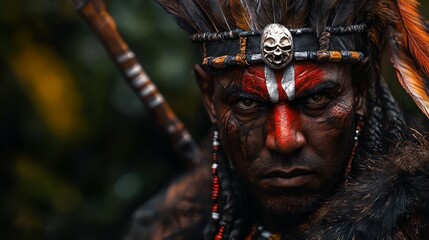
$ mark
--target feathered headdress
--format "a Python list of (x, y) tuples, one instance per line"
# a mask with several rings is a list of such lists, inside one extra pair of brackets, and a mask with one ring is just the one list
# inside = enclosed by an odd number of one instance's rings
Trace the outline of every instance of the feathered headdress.
[(176, 17), (180, 25), (191, 34), (191, 40), (202, 42), (204, 46), (204, 66), (214, 69), (235, 66), (247, 66), (254, 63), (265, 62), (263, 50), (260, 46), (261, 36), (265, 28), (272, 23), (277, 23), (290, 29), (294, 45), (292, 60), (307, 60), (340, 62), (353, 62), (364, 61), (374, 65), (378, 65), (384, 43), (388, 42), (392, 61), (401, 84), (411, 96), (423, 112), (429, 117), (429, 92), (426, 82), (429, 75), (429, 32), (426, 24), (418, 12), (418, 2), (413, 0), (257, 0), (157, 0), (165, 9)]
[(414, 0), (397, 0), (393, 8), (397, 17), (395, 24), (389, 27), (391, 60), (396, 70), (397, 76), (402, 86), (406, 90), (426, 116), (429, 116), (429, 97), (427, 83), (429, 72), (429, 33), (426, 24), (418, 12), (418, 2)]

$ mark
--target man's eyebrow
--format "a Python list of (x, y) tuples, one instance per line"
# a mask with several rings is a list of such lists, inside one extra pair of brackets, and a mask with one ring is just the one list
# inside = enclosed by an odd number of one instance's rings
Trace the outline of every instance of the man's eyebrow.
[(331, 90), (335, 90), (340, 88), (341, 86), (341, 84), (336, 81), (330, 80), (321, 83), (314, 87), (306, 90), (299, 94), (299, 97), (303, 97), (316, 93)]
[(243, 91), (240, 86), (231, 86), (227, 88), (226, 88), (221, 95), (222, 98), (227, 98), (232, 96), (235, 97), (252, 99), (258, 101), (263, 101), (263, 98), (260, 96)]

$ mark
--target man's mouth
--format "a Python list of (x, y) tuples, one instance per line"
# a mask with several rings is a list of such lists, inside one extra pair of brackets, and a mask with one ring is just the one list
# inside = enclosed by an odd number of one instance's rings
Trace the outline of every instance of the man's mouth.
[(267, 190), (271, 190), (291, 188), (296, 188), (304, 185), (309, 182), (313, 180), (315, 175), (315, 172), (306, 169), (298, 168), (294, 168), (292, 169), (276, 169), (267, 173), (261, 177), (260, 183), (262, 188)]

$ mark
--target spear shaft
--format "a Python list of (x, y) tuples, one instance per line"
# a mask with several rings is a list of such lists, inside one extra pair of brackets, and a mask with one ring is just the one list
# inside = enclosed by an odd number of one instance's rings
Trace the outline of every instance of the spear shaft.
[(171, 144), (179, 156), (186, 161), (187, 167), (193, 167), (198, 164), (199, 148), (190, 135), (164, 98), (138, 61), (135, 55), (130, 49), (118, 31), (114, 20), (107, 10), (102, 0), (72, 0), (73, 4), (75, 8), (102, 42), (106, 50), (109, 54), (132, 89), (137, 93), (141, 100), (147, 107), (151, 115), (159, 126), (171, 140)]

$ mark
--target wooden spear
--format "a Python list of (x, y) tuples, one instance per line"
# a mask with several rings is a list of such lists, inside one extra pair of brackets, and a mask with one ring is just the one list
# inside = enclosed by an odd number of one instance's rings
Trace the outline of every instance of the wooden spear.
[(150, 79), (138, 61), (135, 55), (129, 48), (116, 28), (115, 21), (108, 12), (102, 0), (72, 0), (73, 4), (76, 9), (99, 38), (124, 77), (133, 90), (137, 93), (141, 100), (148, 108), (155, 121), (159, 126), (171, 140), (171, 144), (179, 156), (186, 161), (187, 167), (194, 167), (198, 164), (199, 156), (199, 148), (190, 135), (164, 98), (155, 85)]

